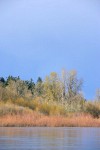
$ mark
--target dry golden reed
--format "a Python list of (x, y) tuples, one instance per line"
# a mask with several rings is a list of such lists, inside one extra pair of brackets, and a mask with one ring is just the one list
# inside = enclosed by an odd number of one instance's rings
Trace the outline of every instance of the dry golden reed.
[(70, 117), (56, 116), (46, 116), (39, 113), (33, 112), (34, 113), (24, 114), (21, 116), (20, 114), (14, 115), (9, 115), (1, 116), (0, 119), (0, 125), (1, 127), (4, 126), (8, 127), (11, 126), (25, 127), (27, 126), (34, 127), (32, 126), (45, 127), (43, 126), (48, 127), (100, 127), (100, 119), (93, 118), (92, 116), (84, 114), (74, 116)]

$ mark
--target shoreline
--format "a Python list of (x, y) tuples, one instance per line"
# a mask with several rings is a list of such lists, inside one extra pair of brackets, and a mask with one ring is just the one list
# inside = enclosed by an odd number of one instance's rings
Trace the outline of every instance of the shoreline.
[(88, 116), (84, 115), (83, 115), (75, 117), (76, 116), (71, 117), (57, 116), (47, 116), (36, 113), (33, 113), (33, 114), (19, 115), (9, 115), (1, 116), (0, 119), (0, 127), (100, 127), (100, 118), (98, 119), (91, 117), (93, 116), (87, 115)]

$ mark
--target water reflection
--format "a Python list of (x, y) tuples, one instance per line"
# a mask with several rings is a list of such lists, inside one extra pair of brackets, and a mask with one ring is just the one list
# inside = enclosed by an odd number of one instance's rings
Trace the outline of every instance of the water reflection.
[(100, 150), (100, 128), (39, 128), (36, 127), (32, 128), (0, 128), (0, 150), (18, 150), (40, 150)]

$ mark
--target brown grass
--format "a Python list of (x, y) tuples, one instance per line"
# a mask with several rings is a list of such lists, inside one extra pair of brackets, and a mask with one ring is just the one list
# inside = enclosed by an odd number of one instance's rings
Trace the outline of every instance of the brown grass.
[(3, 126), (9, 127), (10, 126), (18, 126), (23, 127), (30, 126), (30, 127), (34, 126), (43, 127), (41, 126), (45, 127), (43, 126), (52, 127), (100, 127), (100, 118), (98, 119), (94, 118), (89, 115), (87, 115), (83, 114), (70, 117), (54, 116), (46, 116), (39, 113), (33, 112), (34, 113), (24, 114), (21, 116), (20, 114), (14, 115), (9, 115), (1, 116), (0, 119), (0, 124), (1, 128)]

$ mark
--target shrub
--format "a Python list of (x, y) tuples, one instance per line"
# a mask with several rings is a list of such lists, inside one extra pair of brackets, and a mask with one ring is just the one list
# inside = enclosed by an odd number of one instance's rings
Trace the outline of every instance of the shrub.
[(100, 116), (100, 109), (97, 105), (92, 103), (88, 103), (86, 106), (86, 112), (90, 114), (95, 118), (99, 118)]
[(55, 103), (51, 103), (45, 102), (41, 104), (40, 107), (40, 112), (41, 112), (47, 115), (64, 115), (66, 112), (64, 107), (59, 104), (58, 105)]
[(27, 108), (21, 107), (23, 106), (18, 106), (13, 104), (7, 103), (0, 103), (0, 116), (7, 115), (12, 115), (21, 114), (19, 115), (30, 113), (33, 111)]
[(35, 109), (34, 102), (33, 100), (24, 100), (23, 98), (19, 98), (19, 99), (14, 100), (11, 102), (19, 106), (27, 107), (33, 110)]

